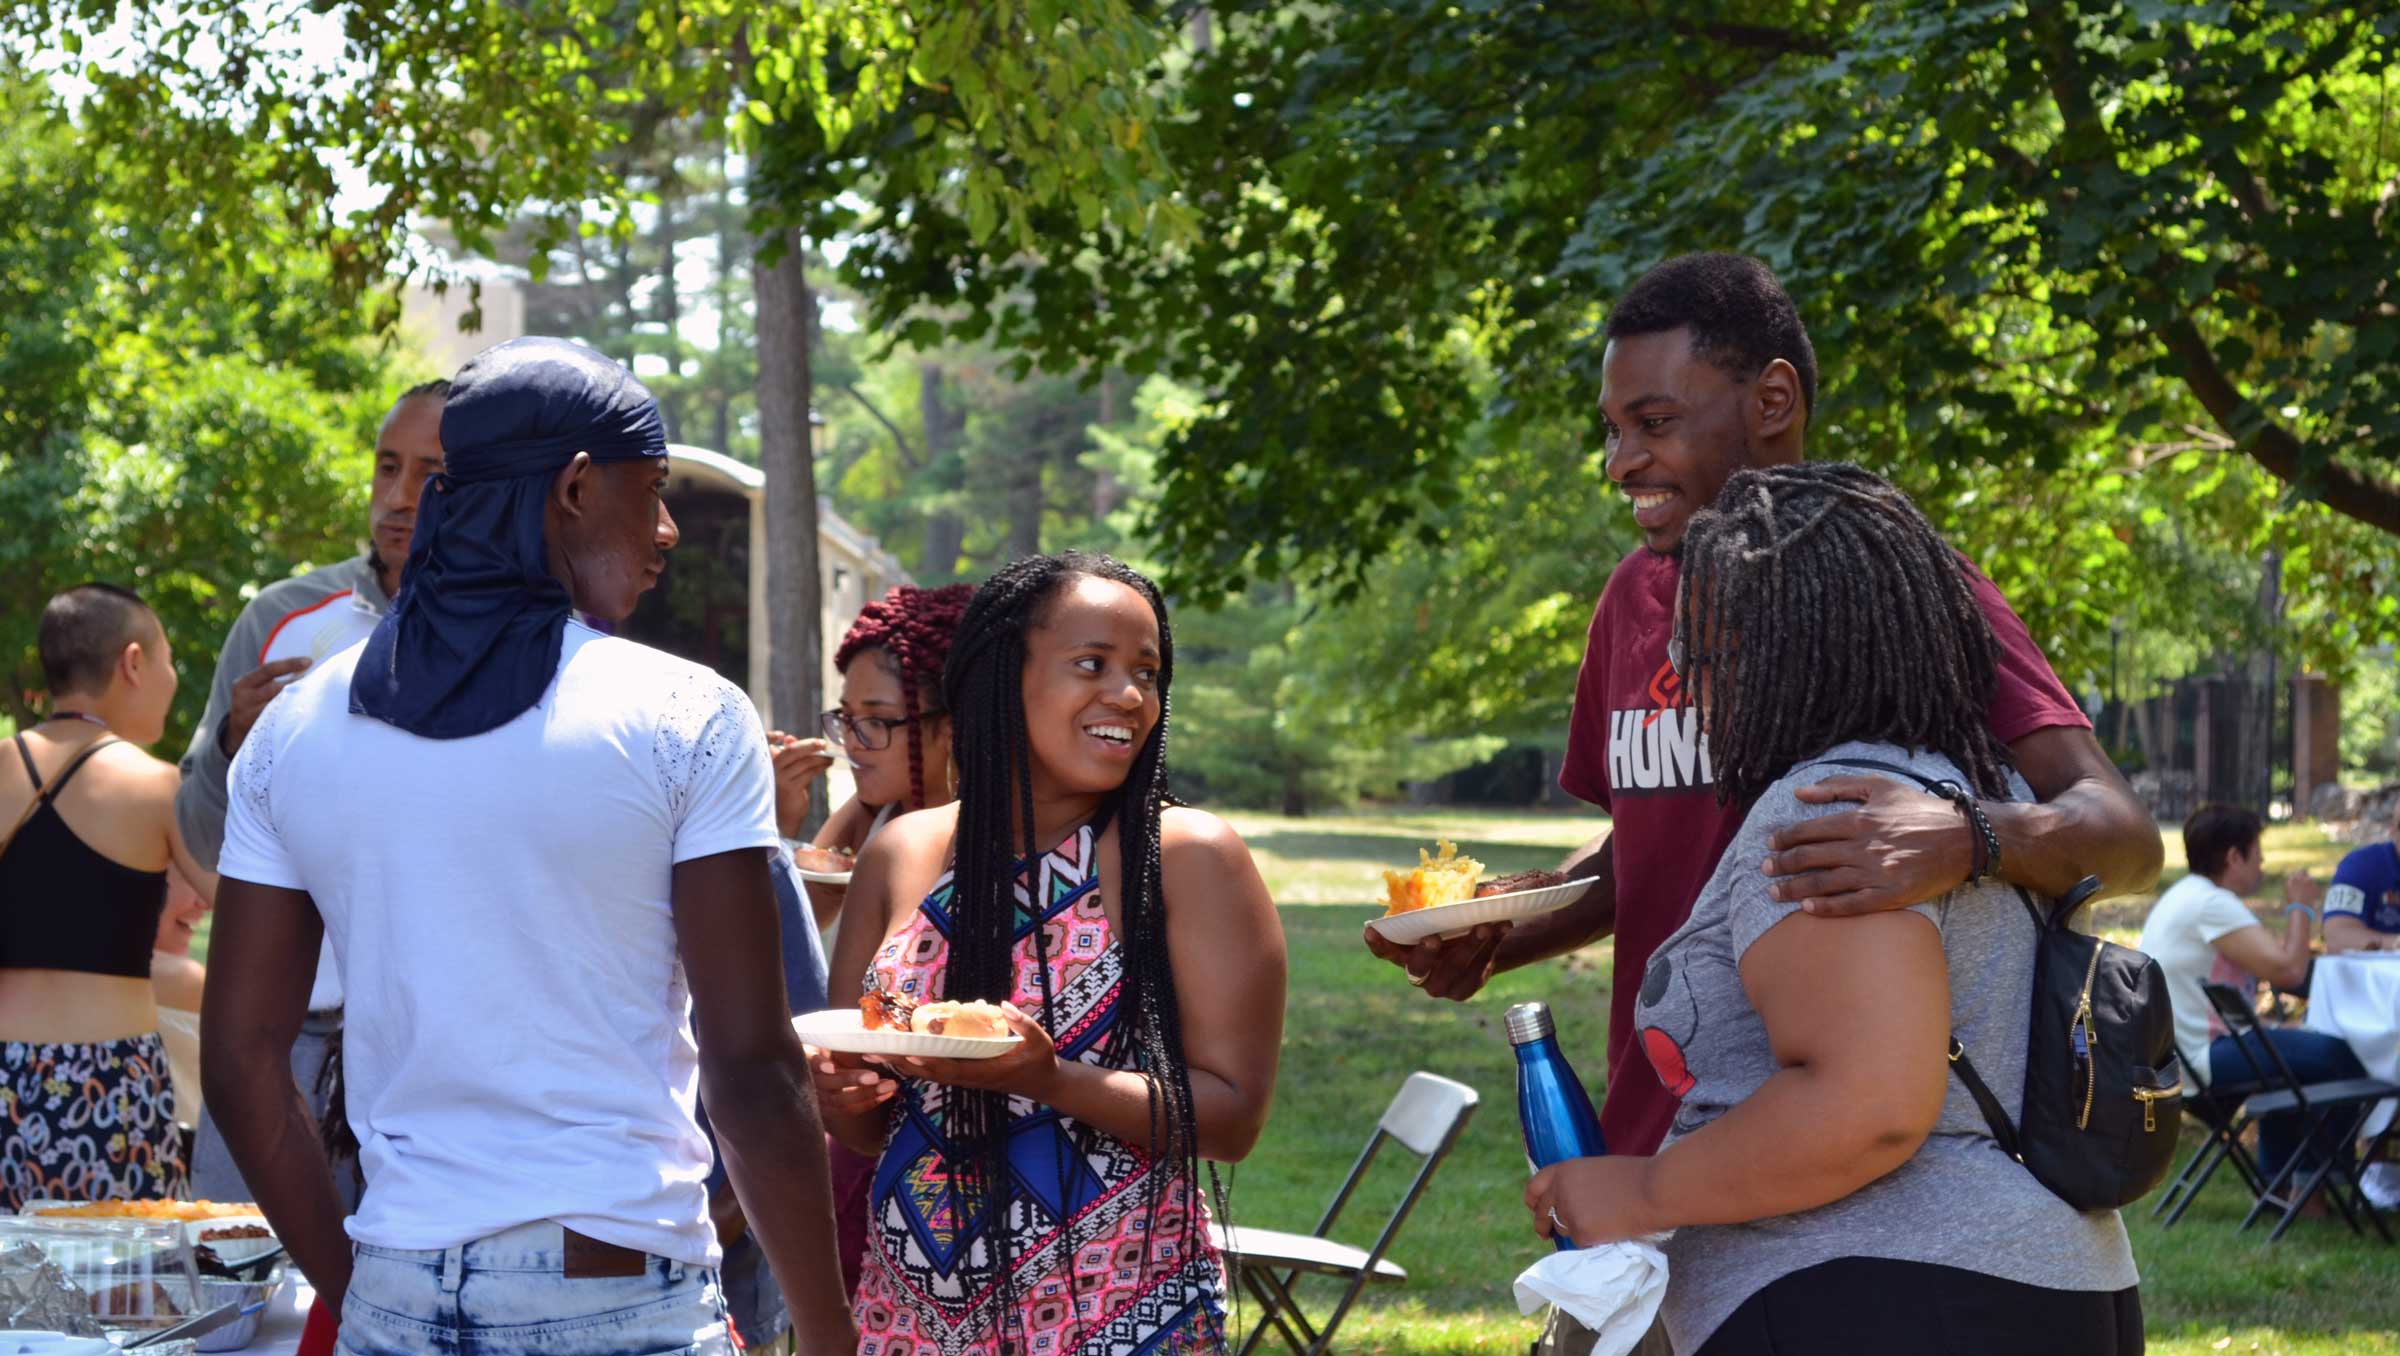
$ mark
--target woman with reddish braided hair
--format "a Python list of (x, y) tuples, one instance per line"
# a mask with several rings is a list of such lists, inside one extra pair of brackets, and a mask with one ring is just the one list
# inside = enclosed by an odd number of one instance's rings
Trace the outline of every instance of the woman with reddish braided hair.
[[(955, 795), (950, 753), (950, 725), (940, 695), (941, 678), (957, 624), (975, 590), (971, 584), (933, 588), (899, 585), (864, 606), (834, 651), (842, 682), (837, 706), (819, 716), (823, 739), (799, 740), (775, 733), (778, 819), (787, 838), (797, 838), (810, 806), (810, 783), (838, 757), (849, 763), (857, 793), (831, 814), (809, 846), (835, 857), (854, 857), (892, 815), (949, 803)], [(819, 928), (830, 928), (843, 902), (843, 887), (812, 881), (807, 889)], [(843, 868), (834, 857), (819, 857), (813, 865), (833, 872)]]
[[(953, 635), (975, 589), (964, 583), (933, 589), (899, 586), (863, 608), (836, 651), (835, 665), (844, 674), (844, 714), (854, 718), (873, 704), (863, 691), (854, 695), (850, 676), (853, 659), (865, 655), (900, 681), (902, 703), (907, 725), (907, 811), (949, 802), (954, 793), (947, 763), (948, 731), (939, 708), (940, 686)], [(943, 794), (929, 797), (926, 750), (938, 738), (943, 766), (935, 770)], [(870, 795), (862, 779), (861, 799), (875, 805), (892, 803)], [(862, 762), (853, 751), (853, 765)]]
[[(954, 631), (976, 589), (968, 583), (932, 588), (898, 585), (863, 607), (835, 650), (834, 661), (842, 679), (838, 705), (819, 716), (823, 738), (803, 740), (773, 732), (778, 827), (787, 839), (797, 839), (808, 814), (811, 784), (839, 755), (853, 771), (857, 793), (832, 813), (808, 847), (795, 853), (793, 863), (838, 873), (896, 815), (950, 804), (956, 797), (949, 720), (940, 694)], [(848, 1288), (860, 1279), (867, 1234), (868, 1191), (874, 1161), (828, 1138), (828, 1162), (833, 1185), (838, 1259)], [(846, 887), (812, 879), (803, 884), (818, 930), (829, 929), (844, 906)], [(720, 1212), (730, 1218), (736, 1208), (728, 1200)]]

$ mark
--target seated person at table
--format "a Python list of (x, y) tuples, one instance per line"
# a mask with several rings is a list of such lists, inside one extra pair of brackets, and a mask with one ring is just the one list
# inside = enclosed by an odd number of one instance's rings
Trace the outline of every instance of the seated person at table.
[(2002, 1150), (1946, 1058), (1953, 1032), (2009, 1115), (2020, 1115), (2037, 931), (2008, 882), (1986, 874), (1913, 908), (1836, 920), (1775, 898), (1763, 866), (1775, 831), (1841, 809), (1800, 800), (1801, 788), (1855, 772), (1830, 760), (1868, 758), (1968, 788), (1980, 799), (2031, 798), (1988, 719), (1999, 648), (1971, 590), (1965, 565), (1899, 490), (1852, 465), (1812, 463), (1738, 471), (1687, 530), (1669, 655), (1700, 714), (1719, 794), (1744, 820), (1684, 924), (1651, 958), (1635, 1006), (1638, 1045), (1680, 1106), (1660, 1152), (1567, 1160), (1535, 1174), (1525, 1197), (1538, 1233), (1589, 1245), (1674, 1230), (1662, 1317), (1676, 1353), (1911, 1352), (2128, 1356), (2144, 1346), (2135, 1264), (2117, 1211), (2077, 1212)]
[[(2178, 1052), (2188, 1073), (2206, 1087), (2255, 1082), (2254, 1068), (2219, 1021), (2201, 986), (2212, 979), (2251, 994), (2260, 979), (2285, 990), (2303, 988), (2310, 970), (2310, 934), (2319, 888), (2305, 873), (2292, 873), (2283, 884), (2285, 925), (2279, 938), (2241, 900), (2263, 882), (2263, 821), (2254, 811), (2212, 804), (2196, 810), (2185, 822), (2183, 833), (2190, 873), (2159, 896), (2146, 920), (2136, 948), (2157, 961), (2167, 981), (2173, 1008)], [(2338, 1037), (2299, 1028), (2260, 1028), (2302, 1083), (2363, 1076), (2364, 1070), (2352, 1049)], [(2303, 1125), (2294, 1112), (2259, 1117), (2259, 1164), (2272, 1177), (2297, 1152)], [(2267, 1058), (2254, 1048), (2250, 1053), (2264, 1067)]]
[[(2359, 848), (2346, 855), (2338, 866), (2325, 900), (2323, 930), (2328, 954), (2367, 950), (2400, 950), (2400, 843), (2388, 841)], [(2400, 800), (2394, 802), (2390, 830), (2400, 840)]]
[(0, 1214), (33, 1200), (143, 1199), (182, 1195), (188, 1171), (152, 985), (152, 955), (172, 862), (209, 897), (217, 881), (185, 848), (173, 814), (178, 772), (142, 750), (160, 738), (178, 685), (172, 649), (157, 617), (137, 595), (113, 585), (87, 582), (50, 598), (39, 621), (38, 652), (51, 703), (50, 716), (17, 733), (0, 755)]

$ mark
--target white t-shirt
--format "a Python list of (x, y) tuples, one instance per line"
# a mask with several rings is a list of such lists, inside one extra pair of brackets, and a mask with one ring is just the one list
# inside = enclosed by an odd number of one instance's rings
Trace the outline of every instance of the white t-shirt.
[(2213, 942), (2244, 927), (2260, 926), (2258, 917), (2233, 893), (2197, 873), (2183, 877), (2159, 896), (2146, 920), (2136, 948), (2158, 962), (2170, 992), (2177, 1050), (2187, 1072), (2203, 1087), (2209, 1082), (2212, 1008), (2202, 988), (2219, 958)]
[[(332, 655), (366, 640), (383, 615), (376, 605), (353, 590), (341, 590), (287, 615), (274, 626), (260, 652), (260, 666), (294, 658), (307, 659), (313, 668)], [(342, 1007), (343, 991), (338, 964), (328, 938), (322, 950), (308, 1005), (312, 1013)], [(284, 684), (298, 680), (296, 674)]]
[(719, 1258), (703, 1189), (711, 1152), (695, 1121), (697, 1069), (689, 996), (672, 926), (669, 880), (673, 863), (777, 843), (769, 757), (759, 719), (740, 689), (704, 668), (570, 622), (557, 675), (538, 705), (491, 732), (453, 740), (424, 739), (347, 710), (357, 646), (330, 658), (269, 704), (235, 759), (221, 872), (228, 877), (309, 892), (323, 917), (349, 991), (344, 1032), (347, 1105), (369, 1187), (346, 1228), (361, 1243), (401, 1249), (442, 1249), (532, 1221), (553, 1220), (593, 1238), (703, 1266)]

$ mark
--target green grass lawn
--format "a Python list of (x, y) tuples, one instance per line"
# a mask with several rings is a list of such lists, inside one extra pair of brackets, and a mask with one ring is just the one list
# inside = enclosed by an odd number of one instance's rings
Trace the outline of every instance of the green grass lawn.
[[(1234, 1214), (1242, 1224), (1307, 1231), (1406, 1073), (1424, 1068), (1477, 1087), (1485, 1101), (1400, 1237), (1393, 1255), (1412, 1275), (1405, 1288), (1378, 1288), (1343, 1328), (1343, 1351), (1417, 1354), (1523, 1351), (1536, 1326), (1514, 1312), (1508, 1283), (1546, 1247), (1531, 1235), (1520, 1201), (1526, 1170), (1513, 1107), (1513, 1062), (1499, 1020), (1507, 1004), (1537, 998), (1553, 1005), (1566, 1049), (1597, 1096), (1602, 1076), (1609, 960), (1605, 943), (1558, 963), (1502, 977), (1471, 1004), (1430, 1002), (1366, 953), (1358, 937), (1386, 866), (1413, 863), (1415, 847), (1446, 835), (1497, 872), (1548, 864), (1599, 827), (1588, 816), (1400, 811), (1305, 819), (1241, 813), (1229, 816), (1252, 846), (1282, 912), (1293, 961), (1283, 1071), (1266, 1138), (1230, 1180)], [(2231, 1351), (2313, 1356), (2400, 1352), (2400, 1251), (2354, 1241), (2338, 1221), (2302, 1221), (2274, 1247), (2232, 1232), (2247, 1202), (2227, 1172), (2172, 1232), (2160, 1232), (2140, 1206), (2130, 1214), (2153, 1352), (2179, 1356)], [(1413, 1160), (1393, 1152), (1336, 1234), (1364, 1246), (1390, 1211)], [(2271, 873), (2309, 866), (2324, 880), (2343, 850), (2309, 825), (2272, 829), (2268, 842)], [(2147, 900), (2111, 903), (2101, 921), (2112, 933), (2138, 929)], [(2167, 831), (2169, 878), (2182, 873), (2180, 839)], [(1313, 1290), (1321, 1311), (1333, 1291)]]

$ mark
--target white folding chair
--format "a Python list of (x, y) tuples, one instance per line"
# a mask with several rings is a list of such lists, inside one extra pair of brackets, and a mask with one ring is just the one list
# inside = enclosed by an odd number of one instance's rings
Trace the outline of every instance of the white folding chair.
[[(1312, 1233), (1304, 1235), (1242, 1226), (1212, 1229), (1218, 1247), (1235, 1262), (1241, 1284), (1258, 1300), (1263, 1312), (1240, 1348), (1240, 1356), (1250, 1356), (1272, 1327), (1297, 1356), (1321, 1356), (1368, 1281), (1405, 1282), (1407, 1272), (1384, 1256), (1440, 1163), (1452, 1149), (1479, 1102), (1479, 1094), (1467, 1085), (1429, 1073), (1416, 1071), (1404, 1082)], [(1329, 1233), (1383, 1144), (1395, 1140), (1421, 1160), (1415, 1175), (1371, 1247), (1364, 1250), (1333, 1240)], [(1303, 1272), (1348, 1279), (1347, 1287), (1320, 1329), (1312, 1324), (1290, 1292), (1290, 1284)]]

